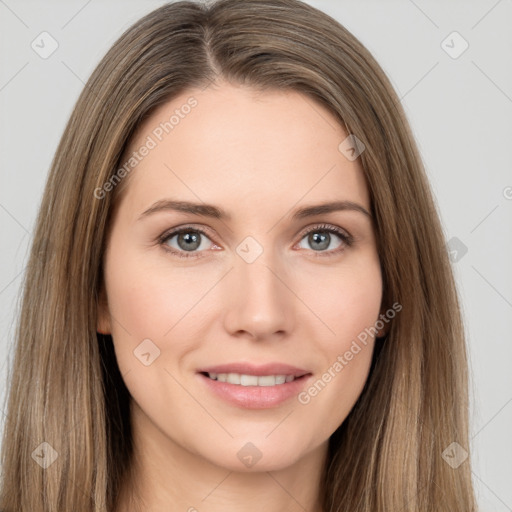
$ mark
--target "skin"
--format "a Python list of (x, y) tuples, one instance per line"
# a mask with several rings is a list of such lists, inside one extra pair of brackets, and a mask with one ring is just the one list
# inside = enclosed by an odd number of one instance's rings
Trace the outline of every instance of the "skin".
[[(359, 158), (351, 162), (337, 148), (348, 135), (326, 109), (300, 93), (288, 91), (256, 92), (250, 88), (222, 83), (204, 90), (192, 89), (160, 107), (140, 127), (128, 151), (138, 150), (154, 129), (192, 96), (199, 102), (133, 170), (115, 214), (104, 257), (105, 287), (98, 317), (98, 331), (112, 334), (119, 367), (132, 398), (131, 414), (136, 456), (133, 480), (124, 486), (117, 512), (132, 510), (129, 503), (137, 486), (145, 511), (276, 512), (305, 510), (319, 512), (319, 486), (329, 438), (345, 419), (359, 396), (368, 376), (375, 339), (369, 336), (367, 345), (306, 405), (293, 398), (278, 407), (254, 410), (234, 406), (213, 395), (195, 373), (199, 367), (236, 361), (288, 363), (311, 371), (315, 383), (366, 327), (373, 326), (381, 314), (382, 278), (372, 219), (357, 211), (344, 210), (291, 221), (294, 209), (333, 200), (351, 200), (370, 211), (370, 199)], [(213, 204), (227, 210), (233, 218), (226, 221), (168, 210), (138, 217), (157, 201), (168, 198)], [(159, 244), (158, 237), (172, 228), (184, 226), (208, 230), (207, 237), (196, 233), (202, 244), (191, 252), (173, 236)], [(323, 223), (341, 228), (355, 239), (350, 247), (334, 233), (325, 247), (304, 234), (306, 229)], [(147, 367), (133, 353), (144, 339), (151, 339), (161, 354)], [(264, 251), (250, 264), (236, 252), (247, 235), (253, 237)], [(250, 441), (263, 455), (253, 467), (245, 467), (236, 454)], [(164, 248), (190, 254), (182, 259)]]

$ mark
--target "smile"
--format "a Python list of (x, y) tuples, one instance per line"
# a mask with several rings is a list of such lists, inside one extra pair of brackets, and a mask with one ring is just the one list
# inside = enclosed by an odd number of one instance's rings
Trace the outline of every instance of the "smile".
[(291, 382), (295, 380), (295, 376), (291, 375), (269, 375), (261, 376), (233, 373), (205, 373), (210, 379), (237, 385), (246, 386), (271, 386), (280, 385)]

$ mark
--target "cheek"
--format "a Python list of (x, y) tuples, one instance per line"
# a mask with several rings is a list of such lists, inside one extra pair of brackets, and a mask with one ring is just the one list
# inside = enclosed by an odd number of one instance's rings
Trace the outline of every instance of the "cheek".
[(144, 271), (144, 268), (136, 265), (129, 265), (129, 260), (124, 268), (130, 267), (128, 272), (123, 272), (123, 266), (119, 266), (112, 270), (110, 277), (110, 285), (108, 289), (110, 310), (113, 317), (113, 334), (119, 334), (124, 337), (128, 332), (133, 337), (133, 341), (142, 337), (144, 338), (161, 337), (164, 331), (170, 328), (170, 318), (167, 318), (166, 326), (164, 323), (165, 317), (164, 310), (169, 310), (169, 290), (173, 288), (171, 284), (167, 288), (155, 286), (152, 282), (153, 277)]
[[(326, 436), (330, 435), (345, 419), (360, 395), (368, 377), (375, 342), (376, 324), (379, 317), (382, 295), (382, 282), (379, 262), (375, 255), (360, 261), (360, 265), (347, 266), (326, 279), (304, 289), (305, 301), (316, 306), (323, 322), (330, 328), (322, 328), (321, 338), (317, 342), (318, 349), (323, 353), (324, 367), (299, 398), (299, 402), (314, 416), (322, 417), (317, 426)], [(332, 411), (327, 417), (321, 411)], [(324, 294), (320, 293), (320, 285), (323, 285)]]
[[(112, 330), (115, 339), (126, 339), (128, 334), (134, 347), (145, 338), (161, 340), (175, 335), (186, 325), (198, 328), (210, 318), (222, 314), (224, 301), (232, 302), (229, 298), (235, 289), (239, 290), (237, 283), (230, 283), (230, 277), (221, 280), (225, 270), (206, 264), (187, 267), (181, 264), (173, 267), (165, 258), (159, 259), (157, 263), (145, 254), (132, 251), (118, 242), (107, 261), (107, 290), (112, 318)], [(283, 303), (283, 308), (295, 303), (297, 310), (290, 315), (296, 318), (298, 333), (303, 327), (306, 331), (315, 327), (317, 336), (323, 338), (323, 351), (330, 353), (342, 350), (366, 328), (374, 325), (378, 317), (382, 293), (380, 266), (377, 255), (368, 253), (350, 258), (346, 264), (337, 266), (321, 265), (310, 262), (299, 262), (283, 279), (299, 300), (290, 295), (289, 304)], [(279, 299), (286, 301), (286, 292)]]
[[(111, 330), (119, 366), (126, 371), (132, 367), (139, 368), (138, 362), (134, 358), (134, 352), (144, 340), (150, 339), (161, 352), (152, 366), (166, 365), (192, 349), (195, 343), (195, 333), (205, 322), (205, 309), (211, 306), (209, 296), (203, 298), (219, 279), (218, 275), (183, 266), (171, 266), (165, 258), (159, 259), (155, 264), (155, 260), (142, 252), (136, 252), (118, 242), (109, 255), (106, 264), (106, 283), (111, 319)], [(172, 344), (172, 352), (166, 349)]]
[(374, 326), (378, 318), (380, 310), (382, 297), (382, 279), (379, 260), (376, 254), (370, 253), (348, 259), (346, 264), (322, 273), (309, 273), (310, 277), (299, 289), (304, 301), (322, 321), (321, 329), (322, 337), (325, 341), (325, 349), (331, 352), (341, 350), (367, 328)]

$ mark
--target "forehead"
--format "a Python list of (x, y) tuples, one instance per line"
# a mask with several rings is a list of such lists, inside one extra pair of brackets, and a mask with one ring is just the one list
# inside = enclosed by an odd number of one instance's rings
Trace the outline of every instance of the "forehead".
[[(150, 202), (170, 196), (188, 200), (222, 204), (230, 211), (246, 208), (262, 207), (262, 203), (293, 205), (299, 202), (311, 203), (317, 200), (354, 200), (370, 209), (368, 193), (360, 160), (350, 161), (338, 148), (348, 135), (334, 116), (325, 108), (307, 96), (295, 91), (257, 91), (251, 88), (223, 83), (203, 89), (190, 89), (157, 108), (140, 126), (126, 153), (127, 158), (134, 152), (145, 153), (131, 173), (128, 190), (133, 208), (142, 209)], [(144, 146), (150, 149), (141, 151)]]

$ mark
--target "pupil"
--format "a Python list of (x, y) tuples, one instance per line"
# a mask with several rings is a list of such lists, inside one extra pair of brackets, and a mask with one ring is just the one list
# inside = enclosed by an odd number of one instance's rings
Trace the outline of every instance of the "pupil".
[[(187, 232), (181, 233), (178, 238), (178, 242), (181, 248), (185, 250), (193, 250), (197, 249), (200, 244), (198, 234), (193, 232)], [(330, 238), (329, 233), (324, 233), (317, 232), (310, 235), (310, 242), (321, 245), (317, 248), (323, 249), (327, 248), (329, 244)], [(186, 242), (182, 245), (181, 241), (185, 241)]]
[[(198, 234), (194, 234), (194, 232), (187, 232), (185, 233), (181, 233), (179, 237), (178, 238), (178, 242), (181, 248), (185, 250), (192, 250), (197, 249), (200, 244), (199, 242), (199, 238)], [(180, 242), (184, 240), (186, 242), (183, 247)], [(191, 246), (189, 242), (193, 242)], [(193, 246), (195, 243), (197, 245)]]
[[(318, 248), (324, 249), (328, 247), (329, 243), (329, 239), (330, 237), (328, 233), (318, 234), (320, 233), (314, 233), (314, 234), (310, 236), (311, 240), (315, 243), (320, 243), (321, 245), (322, 246)], [(323, 238), (323, 242), (322, 244), (322, 240)]]

